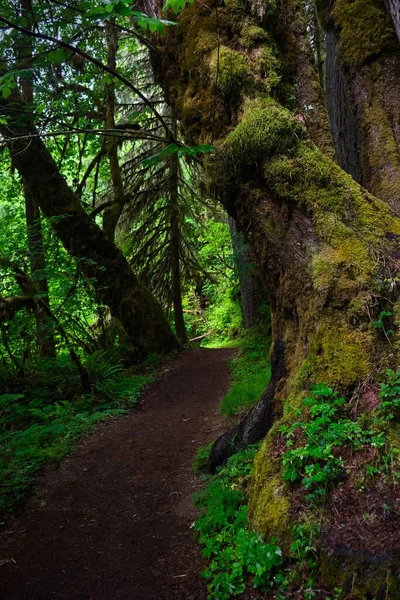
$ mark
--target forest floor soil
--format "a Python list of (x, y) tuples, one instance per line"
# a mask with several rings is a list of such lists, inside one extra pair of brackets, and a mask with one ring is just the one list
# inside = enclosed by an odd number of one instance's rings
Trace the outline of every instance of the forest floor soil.
[(206, 600), (206, 586), (200, 575), (205, 566), (196, 543), (193, 525), (196, 515), (191, 496), (202, 484), (192, 473), (192, 461), (198, 447), (216, 438), (226, 427), (218, 412), (219, 402), (229, 386), (230, 375), (227, 361), (236, 351), (229, 349), (196, 349), (185, 351), (165, 367), (156, 381), (141, 398), (137, 408), (125, 416), (99, 426), (91, 436), (81, 441), (75, 451), (59, 463), (48, 466), (38, 478), (38, 491), (28, 499), (20, 513), (10, 518), (0, 536), (0, 600)]

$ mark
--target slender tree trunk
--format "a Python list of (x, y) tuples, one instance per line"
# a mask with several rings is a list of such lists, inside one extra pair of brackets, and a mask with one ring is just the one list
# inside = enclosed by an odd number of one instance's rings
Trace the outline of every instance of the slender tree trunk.
[(260, 320), (260, 316), (259, 309), (263, 301), (262, 294), (262, 286), (258, 270), (251, 253), (251, 249), (245, 241), (243, 235), (238, 231), (236, 222), (232, 217), (228, 217), (228, 222), (230, 230), (235, 263), (237, 269), (239, 280), (241, 299), (245, 327), (250, 328), (256, 325)]
[(52, 225), (67, 251), (77, 259), (80, 270), (91, 282), (96, 290), (99, 301), (109, 306), (112, 315), (120, 320), (133, 344), (141, 354), (148, 352), (164, 354), (178, 347), (177, 341), (171, 330), (159, 304), (133, 273), (124, 256), (116, 246), (106, 238), (105, 234), (86, 213), (60, 173), (51, 155), (33, 125), (19, 119), (13, 108), (19, 108), (24, 104), (16, 92), (7, 99), (0, 99), (1, 112), (9, 118), (7, 125), (0, 125), (0, 131), (9, 141), (13, 164), (25, 181), (31, 194), (42, 211), (45, 217), (52, 219)]
[(329, 123), (324, 100), (323, 86), (320, 79), (307, 32), (307, 24), (304, 7), (304, 2), (297, 0), (281, 0), (278, 2), (277, 33), (283, 44), (282, 67), (285, 80), (293, 84), (297, 104), (297, 108), (305, 122), (311, 139), (318, 147), (322, 151), (331, 157), (335, 156), (329, 128)]
[(310, 5), (311, 17), (312, 23), (312, 27), (314, 42), (314, 50), (319, 81), (320, 86), (321, 90), (325, 90), (325, 62), (324, 58), (325, 54), (325, 48), (324, 33), (320, 24), (317, 12), (315, 0), (311, 0)]
[[(40, 294), (43, 303), (36, 304), (35, 313), (37, 336), (37, 344), (39, 352), (42, 357), (56, 358), (56, 353), (53, 324), (42, 304), (49, 306), (49, 291), (47, 277), (45, 271), (46, 264), (40, 212), (25, 182), (23, 182), (25, 202), (25, 211), (29, 254), (31, 270), (31, 276), (36, 288)], [(32, 57), (32, 38), (25, 36), (21, 36), (21, 44), (18, 50), (18, 57), (27, 71), (21, 77), (21, 90), (23, 100), (26, 106), (33, 105), (33, 86), (32, 75), (28, 69), (31, 65)], [(26, 19), (28, 29), (32, 28), (32, 11), (31, 0), (21, 0), (22, 16)]]
[(31, 277), (40, 295), (42, 302), (35, 306), (35, 314), (37, 333), (37, 342), (40, 355), (43, 357), (55, 358), (56, 354), (53, 325), (47, 313), (43, 308), (43, 304), (49, 306), (49, 293), (48, 282), (45, 270), (45, 255), (41, 223), (40, 216), (40, 212), (31, 195), (28, 187), (24, 182), (25, 209), (28, 243), (31, 271)]
[[(112, 204), (106, 208), (103, 214), (103, 229), (108, 239), (115, 244), (115, 236), (116, 228), (124, 206), (124, 186), (118, 156), (118, 145), (116, 136), (111, 135), (106, 138), (106, 142), (109, 160), (113, 192)], [(107, 66), (115, 71), (116, 69), (116, 59), (118, 47), (118, 31), (114, 22), (110, 20), (107, 24), (108, 57)], [(106, 83), (106, 129), (115, 129), (115, 82)]]
[(393, 22), (399, 42), (400, 42), (400, 5), (398, 1), (399, 0), (386, 0), (393, 20)]
[(181, 242), (181, 216), (179, 208), (178, 188), (179, 166), (179, 160), (177, 155), (171, 157), (169, 168), (170, 168), (170, 190), (169, 197), (170, 231), (171, 269), (172, 294), (175, 329), (178, 340), (182, 343), (186, 343), (188, 339), (187, 337), (183, 313), (181, 281), (181, 271), (180, 264), (181, 258), (180, 254)]

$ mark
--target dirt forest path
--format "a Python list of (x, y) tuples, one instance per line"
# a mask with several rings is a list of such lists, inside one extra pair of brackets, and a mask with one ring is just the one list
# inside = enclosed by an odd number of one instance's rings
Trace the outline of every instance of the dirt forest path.
[(142, 398), (138, 409), (123, 417), (100, 426), (93, 435), (81, 442), (77, 449), (58, 465), (48, 467), (39, 479), (39, 491), (27, 503), (21, 515), (12, 519), (0, 537), (0, 600), (206, 600), (206, 589), (199, 573), (204, 567), (191, 527), (195, 516), (191, 497), (199, 484), (191, 470), (192, 459), (199, 446), (212, 440), (223, 430), (218, 411), (219, 400), (229, 386), (229, 372), (227, 362), (233, 351), (196, 349), (184, 352), (164, 369), (164, 373)]

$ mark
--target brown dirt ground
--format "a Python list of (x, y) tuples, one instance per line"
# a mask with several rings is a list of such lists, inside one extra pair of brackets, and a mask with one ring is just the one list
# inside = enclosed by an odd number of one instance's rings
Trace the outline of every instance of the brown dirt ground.
[(138, 408), (126, 416), (99, 426), (94, 434), (82, 441), (76, 450), (59, 464), (48, 467), (39, 478), (39, 491), (28, 500), (22, 513), (12, 518), (0, 537), (0, 600), (203, 600), (208, 596), (200, 573), (204, 567), (191, 526), (195, 518), (191, 495), (201, 485), (191, 472), (192, 459), (199, 446), (213, 440), (224, 428), (217, 411), (220, 399), (229, 386), (228, 360), (233, 350), (211, 350), (197, 349), (184, 352), (164, 369), (163, 374), (145, 394)]

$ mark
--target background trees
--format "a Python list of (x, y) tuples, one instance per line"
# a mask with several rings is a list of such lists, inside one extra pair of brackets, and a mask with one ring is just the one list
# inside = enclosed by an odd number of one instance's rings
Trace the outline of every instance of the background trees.
[[(8, 211), (11, 198), (24, 193), (27, 224), (25, 232), (19, 217), (14, 233), (20, 237), (21, 247), (4, 243), (2, 269), (13, 286), (3, 290), (4, 297), (18, 291), (18, 300), (2, 303), (7, 309), (6, 336), (9, 342), (5, 360), (24, 362), (35, 355), (35, 343), (40, 354), (53, 358), (64, 346), (54, 322), (56, 318), (65, 335), (86, 353), (98, 348), (107, 337), (93, 330), (95, 319), (106, 332), (106, 308), (121, 321), (138, 357), (150, 352), (165, 353), (178, 346), (166, 319), (173, 315), (175, 332), (181, 341), (187, 341), (182, 303), (192, 303), (185, 308), (192, 336), (212, 333), (215, 329), (203, 314), (209, 303), (203, 291), (204, 285), (218, 286), (215, 277), (201, 257), (205, 241), (203, 224), (210, 219), (226, 220), (221, 210), (215, 212), (215, 204), (199, 192), (200, 176), (196, 158), (198, 152), (210, 152), (212, 147), (189, 148), (184, 145), (176, 118), (172, 116), (153, 78), (147, 50), (155, 45), (145, 37), (149, 30), (163, 32), (166, 24), (120, 3), (110, 4), (107, 9), (96, 4), (42, 5), (28, 1), (22, 5), (5, 3), (2, 11), (4, 60), (1, 81), (3, 150), (8, 147), (11, 164), (3, 151), (5, 177), (9, 163), (15, 178), (4, 194), (4, 210)], [(25, 347), (19, 335), (20, 327), (10, 316), (25, 306), (34, 309), (37, 322), (36, 335), (29, 324)], [(29, 292), (24, 305), (17, 281), (10, 271), (11, 260), (35, 283), (34, 297)], [(240, 312), (235, 308), (236, 326), (236, 332), (240, 327)], [(57, 239), (61, 240), (70, 257), (64, 252)], [(10, 233), (5, 220), (4, 237)], [(25, 322), (27, 313), (21, 313), (20, 319)], [(119, 249), (125, 250), (128, 263)], [(217, 331), (224, 334), (223, 324)]]

